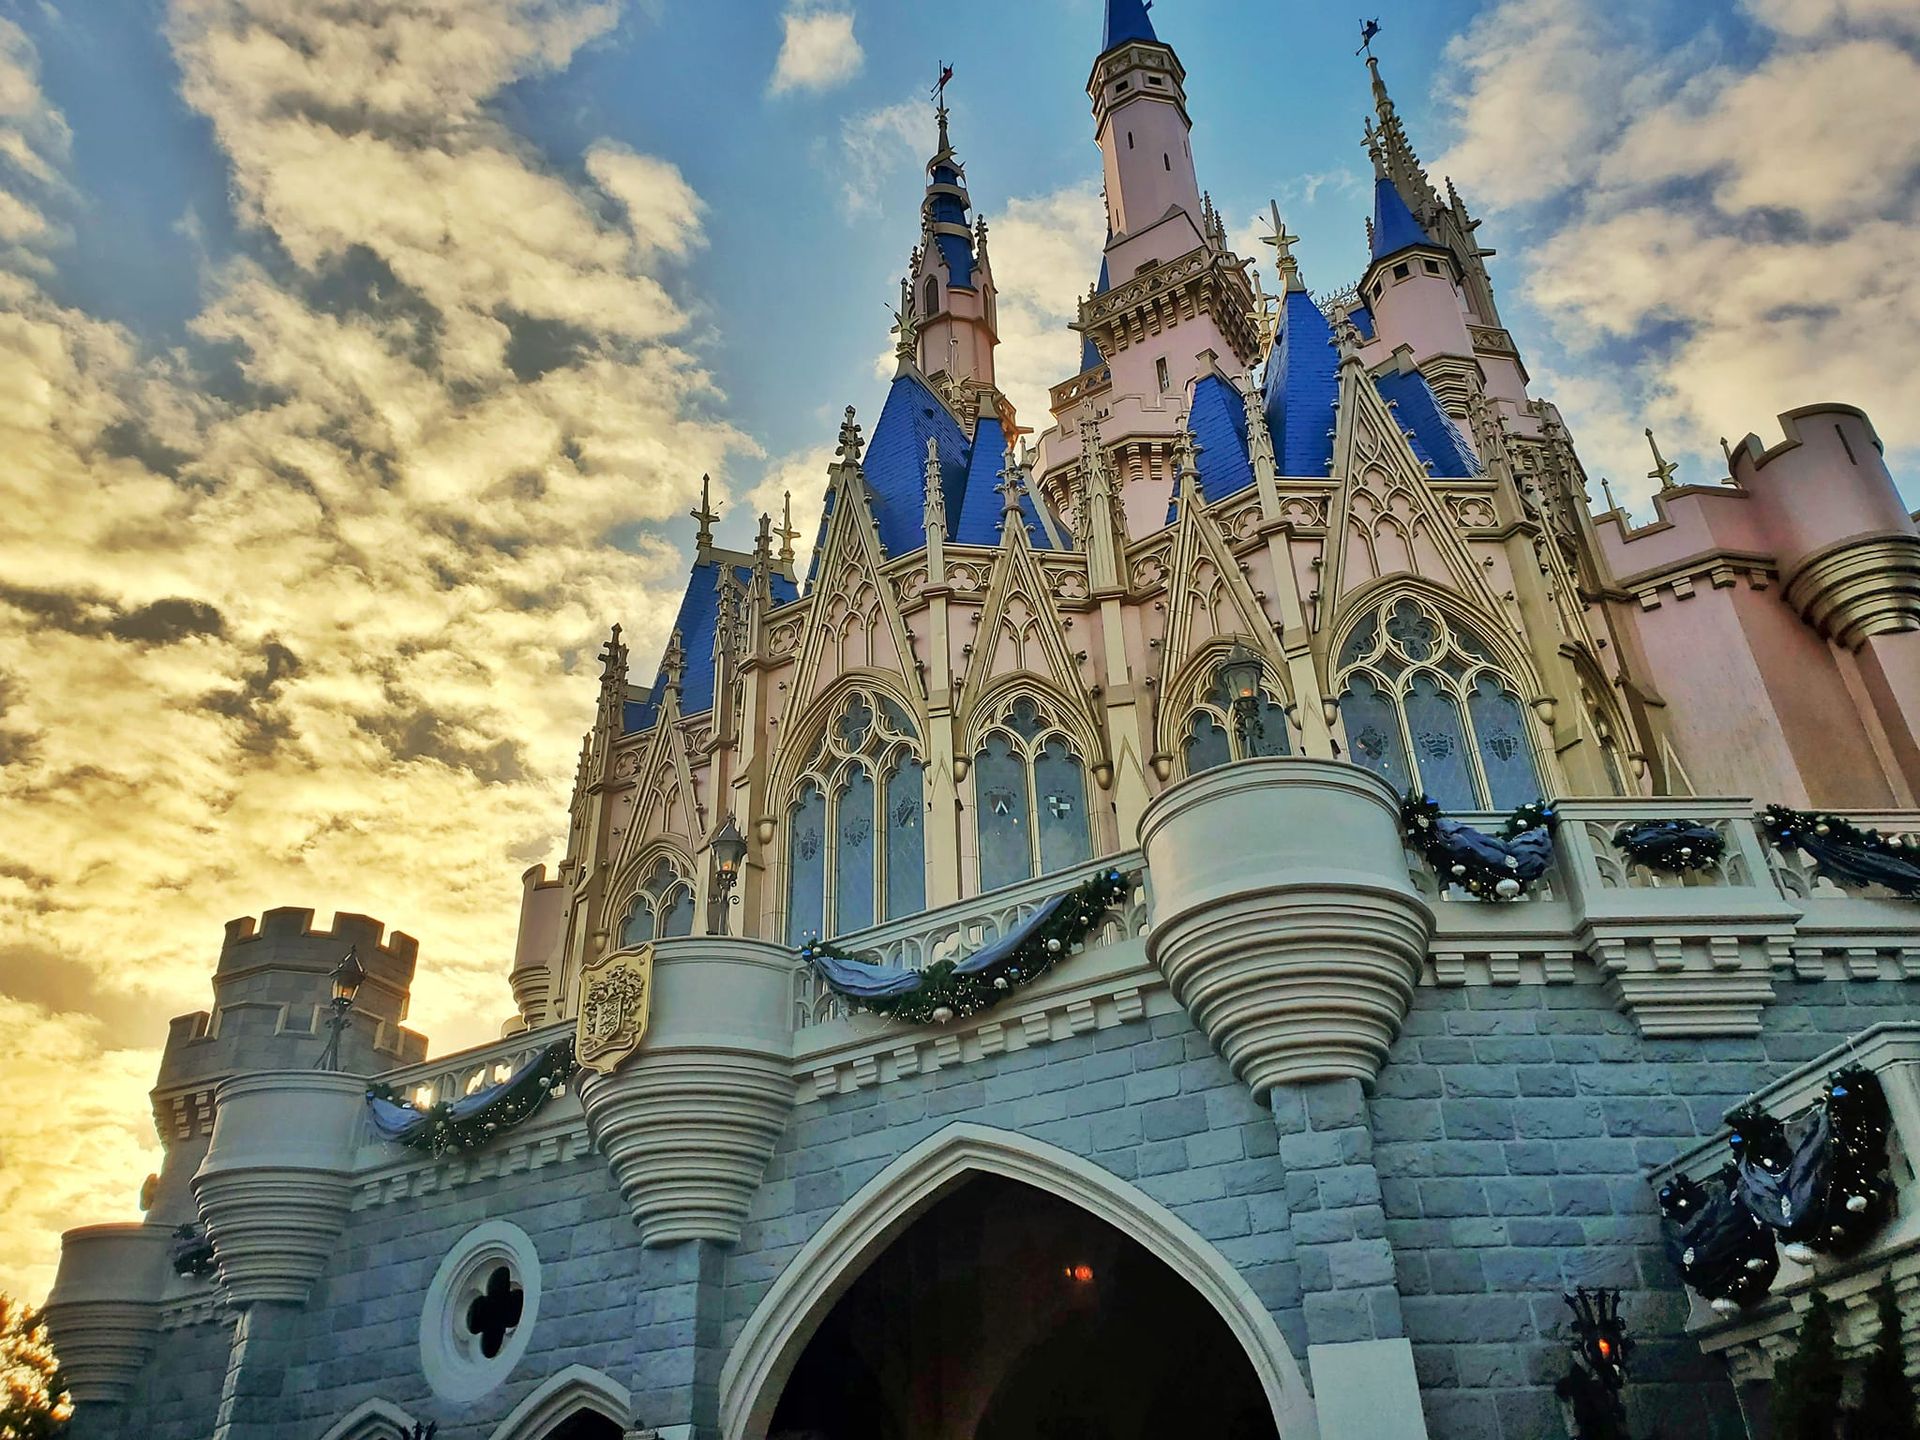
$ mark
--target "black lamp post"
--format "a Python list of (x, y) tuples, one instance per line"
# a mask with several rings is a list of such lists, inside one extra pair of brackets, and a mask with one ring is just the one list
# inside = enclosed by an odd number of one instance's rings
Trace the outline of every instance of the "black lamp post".
[(332, 992), (327, 1026), (329, 1033), (327, 1042), (314, 1068), (322, 1070), (339, 1070), (341, 1036), (349, 1026), (349, 1017), (357, 992), (365, 978), (365, 972), (358, 961), (356, 951), (352, 948), (330, 974)]
[(1243, 642), (1236, 642), (1220, 666), (1221, 680), (1231, 699), (1232, 715), (1242, 759), (1251, 754), (1263, 736), (1260, 687), (1264, 672), (1264, 663), (1261, 657)]
[(1619, 1290), (1579, 1288), (1564, 1297), (1573, 1315), (1570, 1345), (1574, 1362), (1556, 1388), (1558, 1395), (1570, 1406), (1577, 1440), (1628, 1440), (1627, 1421), (1621, 1393), (1627, 1378), (1627, 1363), (1633, 1347), (1619, 1310), (1621, 1296)]
[(718, 933), (727, 934), (727, 907), (737, 902), (736, 888), (739, 879), (740, 869), (747, 856), (748, 846), (731, 813), (709, 842), (715, 859), (720, 897), (720, 909)]

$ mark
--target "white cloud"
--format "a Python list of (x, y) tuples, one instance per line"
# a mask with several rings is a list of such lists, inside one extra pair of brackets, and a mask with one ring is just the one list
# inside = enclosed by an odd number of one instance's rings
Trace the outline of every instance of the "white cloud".
[(795, 529), (796, 574), (805, 577), (816, 536), (815, 525), (824, 501), (828, 468), (836, 459), (836, 445), (825, 443), (778, 457), (769, 463), (760, 482), (747, 492), (742, 502), (755, 517), (766, 513), (779, 525), (786, 500), (790, 496)]
[(1591, 471), (1613, 475), (1622, 498), (1643, 498), (1651, 488), (1641, 429), (1650, 423), (1699, 481), (1723, 474), (1718, 437), (1773, 433), (1773, 415), (1798, 404), (1841, 400), (1867, 408), (1891, 448), (1920, 448), (1920, 415), (1913, 411), (1907, 378), (1920, 368), (1920, 219), (1920, 64), (1896, 42), (1867, 33), (1894, 13), (1877, 5), (1753, 0), (1752, 13), (1780, 29), (1758, 62), (1727, 63), (1698, 44), (1689, 56), (1658, 55), (1597, 0), (1510, 0), (1484, 15), (1452, 53), (1469, 80), (1455, 97), (1460, 143), (1440, 162), (1473, 201), (1493, 201), (1506, 269), (1497, 273), (1545, 323), (1536, 339), (1524, 314), (1512, 315), (1541, 372), (1584, 377), (1559, 395)]
[[(147, 354), (124, 329), (55, 300), (40, 277), (58, 259), (66, 125), (40, 93), (25, 36), (0, 22), (0, 217), (0, 407), (0, 812), (0, 930), (10, 948), (0, 988), (36, 1015), (0, 1014), (0, 1029), (43, 1027), (64, 1046), (62, 1094), (85, 1087), (87, 1124), (106, 1127), (90, 1161), (39, 1158), (52, 1144), (31, 1105), (0, 1115), (0, 1155), (31, 1158), (32, 1204), (0, 1194), (0, 1287), (38, 1294), (61, 1226), (123, 1215), (141, 1176), (157, 1017), (202, 1007), (223, 921), (282, 903), (366, 911), (421, 938), (412, 1020), (443, 1050), (487, 1038), (511, 1007), (504, 983), (524, 865), (551, 856), (576, 747), (594, 700), (592, 652), (610, 621), (625, 621), (643, 667), (664, 639), (685, 573), (678, 551), (643, 528), (686, 511), (700, 479), (757, 449), (713, 413), (722, 398), (688, 345), (670, 266), (702, 242), (701, 201), (669, 162), (604, 143), (589, 148), (582, 183), (546, 169), (489, 105), (514, 80), (560, 69), (616, 19), (616, 6), (587, 0), (174, 0), (168, 26), (187, 101), (206, 116), (227, 159), (250, 253), (210, 269), (192, 333), (232, 368), (215, 385), (189, 351)], [(110, 1026), (75, 1017), (103, 1006), (124, 1017)]]
[(837, 88), (852, 79), (864, 65), (864, 52), (854, 34), (854, 15), (850, 10), (824, 9), (805, 3), (791, 6), (782, 18), (783, 41), (769, 86), (770, 94), (782, 94), (797, 90), (821, 92)]
[(934, 139), (925, 102), (910, 99), (845, 118), (842, 122), (837, 167), (848, 218), (879, 213), (885, 200), (884, 181), (931, 153)]
[(1066, 326), (1078, 317), (1078, 304), (1097, 275), (1105, 234), (1105, 214), (1098, 184), (1090, 182), (1038, 196), (1010, 200), (1002, 213), (989, 218), (989, 254), (998, 291), (997, 309), (999, 341), (994, 361), (998, 386), (1014, 403), (1022, 425), (1042, 429), (1052, 422), (1047, 401), (1049, 387), (1079, 373), (1081, 337)]

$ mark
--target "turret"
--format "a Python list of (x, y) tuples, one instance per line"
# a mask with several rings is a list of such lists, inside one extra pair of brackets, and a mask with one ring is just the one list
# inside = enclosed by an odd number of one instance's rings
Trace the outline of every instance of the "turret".
[[(1185, 71), (1172, 48), (1158, 40), (1141, 0), (1108, 0), (1103, 50), (1095, 63), (1087, 86), (1096, 122), (1096, 141), (1102, 152), (1110, 225), (1118, 238), (1139, 240), (1128, 251), (1129, 264), (1115, 273), (1130, 275), (1143, 263), (1168, 260), (1188, 251), (1197, 240), (1202, 203), (1189, 141), (1191, 126), (1184, 89)], [(1151, 240), (1146, 234), (1171, 214), (1185, 219)]]
[[(969, 222), (970, 203), (963, 166), (956, 156), (949, 137), (949, 116), (943, 92), (936, 113), (939, 143), (928, 163), (920, 241), (913, 255), (909, 314), (902, 314), (903, 323), (912, 325), (913, 357), (922, 373), (943, 388), (959, 412), (977, 414), (979, 393), (994, 388), (995, 290), (987, 252), (984, 220), (976, 226)], [(907, 358), (907, 337), (903, 330), (901, 356)]]
[(209, 1010), (176, 1017), (171, 1023), (152, 1099), (156, 1128), (165, 1153), (160, 1178), (148, 1213), (150, 1222), (177, 1225), (196, 1218), (187, 1184), (202, 1160), (214, 1121), (214, 1092), (220, 1081), (239, 1072), (311, 1069), (325, 1044), (332, 972), (351, 949), (365, 973), (342, 1039), (339, 1068), (351, 1074), (372, 1074), (425, 1058), (426, 1038), (403, 1027), (418, 942), (397, 931), (385, 937), (382, 922), (363, 915), (339, 914), (330, 929), (315, 929), (310, 909), (283, 908), (229, 922), (213, 977), (213, 1004)]

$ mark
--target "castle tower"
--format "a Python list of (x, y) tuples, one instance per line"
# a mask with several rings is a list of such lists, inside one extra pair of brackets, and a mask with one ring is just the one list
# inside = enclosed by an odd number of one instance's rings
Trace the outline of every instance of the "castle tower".
[(332, 972), (351, 949), (365, 973), (340, 1046), (340, 1070), (368, 1076), (425, 1058), (426, 1037), (403, 1027), (417, 955), (417, 941), (397, 931), (387, 936), (382, 922), (363, 915), (338, 914), (331, 929), (315, 929), (311, 909), (281, 908), (228, 922), (213, 980), (212, 1008), (177, 1017), (171, 1023), (151, 1101), (165, 1160), (148, 1214), (150, 1223), (178, 1224), (195, 1219), (196, 1209), (188, 1184), (203, 1159), (214, 1122), (214, 1091), (221, 1081), (244, 1072), (299, 1070), (312, 1067), (325, 1044)]
[(964, 413), (977, 413), (979, 393), (993, 389), (996, 336), (995, 293), (983, 221), (976, 227), (969, 223), (970, 202), (962, 163), (957, 159), (949, 135), (949, 114), (943, 95), (937, 108), (938, 146), (926, 166), (928, 178), (921, 208), (921, 236), (913, 256), (911, 304), (917, 341), (911, 353), (921, 372)]
[(1076, 327), (1083, 339), (1082, 375), (1053, 388), (1053, 427), (1042, 436), (1037, 474), (1051, 503), (1065, 510), (1078, 490), (1081, 420), (1098, 419), (1124, 503), (1128, 533), (1136, 538), (1162, 525), (1175, 480), (1171, 454), (1197, 380), (1214, 373), (1244, 374), (1260, 360), (1252, 290), (1241, 261), (1227, 249), (1224, 224), (1199, 187), (1191, 151), (1184, 68), (1173, 48), (1158, 39), (1141, 0), (1108, 0), (1103, 46), (1088, 81), (1110, 224), (1098, 282), (1082, 302)]

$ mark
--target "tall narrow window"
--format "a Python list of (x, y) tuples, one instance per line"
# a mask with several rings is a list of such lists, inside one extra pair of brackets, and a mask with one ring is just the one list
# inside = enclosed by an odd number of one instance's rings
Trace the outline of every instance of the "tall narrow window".
[(1034, 871), (1030, 834), (1027, 766), (1008, 736), (994, 735), (983, 745), (974, 765), (980, 881), (983, 892), (1028, 879)]
[(1091, 817), (1088, 812), (1085, 764), (1066, 735), (1030, 699), (1017, 700), (1000, 723), (982, 742), (975, 759), (973, 779), (980, 888), (983, 892), (1077, 865), (1092, 855)]
[(932, 276), (927, 276), (923, 290), (922, 318), (932, 317), (938, 310), (939, 293), (937, 279)]
[(886, 841), (886, 913), (889, 918), (915, 914), (925, 909), (924, 800), (923, 766), (917, 759), (907, 758), (901, 761), (889, 778), (887, 786)]
[(881, 920), (916, 913), (925, 907), (924, 774), (915, 723), (899, 705), (878, 692), (853, 691), (828, 721), (796, 786), (790, 812), (788, 937), (797, 944), (810, 935), (828, 937), (863, 929)]
[(788, 923), (788, 943), (797, 946), (824, 936), (824, 889), (826, 865), (826, 805), (824, 793), (810, 780), (801, 786), (789, 819), (789, 858), (790, 892)]
[(1160, 357), (1155, 360), (1156, 376), (1159, 392), (1166, 393), (1170, 390), (1170, 379), (1168, 363), (1165, 357)]
[(1398, 790), (1423, 790), (1448, 810), (1513, 809), (1541, 798), (1543, 789), (1525, 708), (1512, 682), (1496, 666), (1487, 643), (1453, 623), (1424, 601), (1404, 596), (1361, 618), (1340, 650), (1339, 706), (1353, 760), (1383, 776)]

